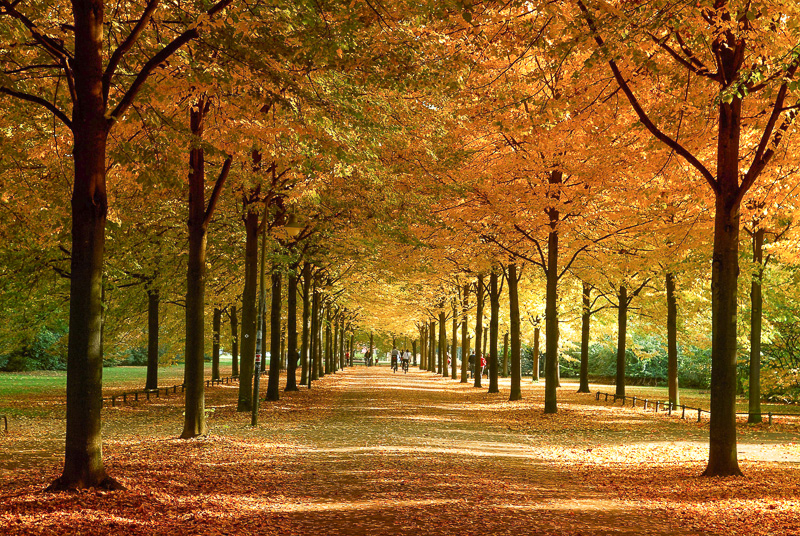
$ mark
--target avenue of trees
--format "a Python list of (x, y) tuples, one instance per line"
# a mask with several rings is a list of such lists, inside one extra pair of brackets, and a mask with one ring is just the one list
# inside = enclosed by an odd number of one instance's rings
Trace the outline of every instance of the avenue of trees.
[[(740, 475), (736, 454), (736, 394), (748, 394), (751, 422), (760, 422), (763, 395), (794, 399), (800, 391), (800, 336), (795, 202), (800, 162), (795, 122), (800, 106), (800, 8), (794, 0), (484, 2), (262, 1), (59, 0), (43, 2), (0, 1), (0, 301), (7, 316), (0, 332), (0, 368), (67, 368), (65, 468), (52, 489), (119, 486), (103, 467), (101, 419), (102, 366), (114, 363), (148, 364), (145, 388), (158, 386), (158, 363), (185, 363), (186, 409), (181, 438), (206, 434), (203, 371), (207, 354), (218, 376), (220, 347), (231, 353), (239, 385), (238, 410), (257, 418), (257, 355), (271, 353), (265, 400), (278, 401), (281, 389), (313, 388), (312, 382), (343, 367), (361, 348), (409, 347), (421, 369), (498, 393), (498, 377), (511, 377), (510, 400), (519, 399), (523, 372), (544, 376), (546, 413), (557, 413), (559, 376), (578, 375), (582, 392), (588, 392), (590, 371), (614, 381), (619, 395), (633, 376), (666, 382), (671, 403), (679, 404), (681, 382), (707, 383), (711, 391), (710, 450), (705, 476)], [(488, 386), (454, 358), (474, 353), (489, 364)], [(277, 382), (285, 361), (287, 384)]]

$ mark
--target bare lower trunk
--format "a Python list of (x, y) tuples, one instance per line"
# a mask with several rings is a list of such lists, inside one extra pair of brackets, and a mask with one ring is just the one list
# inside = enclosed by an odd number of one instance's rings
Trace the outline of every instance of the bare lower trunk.
[(458, 371), (457, 362), (458, 336), (457, 338), (458, 322), (458, 311), (456, 302), (454, 298), (453, 303), (452, 334), (451, 347), (451, 379), (456, 380)]
[(489, 393), (499, 393), (498, 368), (498, 350), (499, 328), (499, 275), (497, 270), (493, 269), (490, 278), (490, 339), (489, 344), (490, 348), (489, 371)]
[(307, 385), (309, 374), (310, 342), (310, 334), (311, 328), (310, 324), (311, 310), (311, 297), (310, 293), (311, 283), (311, 265), (308, 263), (304, 263), (302, 273), (302, 299), (303, 303), (302, 320), (301, 365), (301, 385)]
[(588, 378), (590, 327), (591, 314), (590, 307), (590, 297), (591, 287), (587, 282), (582, 282), (582, 317), (581, 340), (581, 359), (579, 379), (579, 388), (577, 392), (582, 393), (590, 393)]
[(468, 298), (469, 294), (469, 284), (463, 285), (462, 306), (461, 344), (462, 352), (462, 357), (461, 374), (460, 383), (468, 383), (469, 370), (468, 372), (470, 350), (468, 334), (468, 310), (469, 302)]
[(231, 343), (232, 367), (232, 376), (237, 377), (239, 374), (239, 342), (238, 331), (239, 327), (238, 318), (238, 313), (236, 305), (232, 305), (230, 315)]
[(448, 377), (449, 373), (447, 359), (447, 351), (448, 347), (447, 343), (446, 326), (446, 317), (443, 311), (439, 315), (439, 354), (440, 356), (438, 373), (444, 377)]
[(287, 377), (285, 391), (298, 391), (296, 376), (297, 362), (298, 355), (297, 348), (297, 295), (298, 291), (297, 284), (297, 277), (294, 271), (289, 273), (287, 292)]
[(158, 387), (159, 344), (159, 314), (160, 294), (158, 289), (147, 288), (148, 302), (148, 349), (147, 372), (145, 390), (155, 389)]
[(221, 376), (220, 373), (220, 342), (221, 320), (222, 312), (219, 307), (215, 307), (213, 312), (212, 327), (212, 380), (219, 380)]
[(540, 377), (540, 370), (541, 366), (540, 361), (540, 344), (539, 340), (540, 336), (540, 328), (536, 327), (534, 330), (534, 334), (533, 353), (532, 359), (533, 365), (533, 381), (539, 381)]
[(245, 278), (242, 298), (241, 349), (238, 399), (237, 412), (250, 412), (252, 408), (253, 378), (257, 327), (257, 302), (258, 270), (258, 212), (248, 210), (244, 218), (246, 236), (245, 241)]
[(675, 292), (675, 279), (673, 273), (666, 273), (666, 280), (667, 308), (667, 330), (668, 364), (668, 391), (669, 401), (676, 406), (680, 403), (678, 385), (677, 333), (677, 302)]
[(716, 197), (712, 274), (712, 354), (709, 460), (704, 476), (728, 476), (741, 474), (737, 461), (735, 404), (736, 390), (737, 315), (738, 249), (740, 219), (739, 202), (739, 139), (741, 120), (741, 101), (735, 97), (731, 103), (720, 103), (720, 115), (718, 147), (718, 191)]
[(484, 301), (483, 282), (483, 274), (479, 274), (477, 278), (476, 297), (477, 295), (476, 310), (475, 342), (474, 387), (480, 388), (482, 375), (481, 366), (481, 356), (483, 355), (481, 351), (482, 346), (483, 328), (482, 324), (483, 318)]
[(517, 265), (512, 263), (508, 267), (509, 314), (510, 318), (510, 335), (511, 353), (510, 357), (511, 379), (510, 400), (519, 400), (522, 398), (521, 393), (521, 355), (520, 332), (520, 318), (518, 292)]
[(617, 350), (616, 373), (616, 386), (615, 393), (618, 397), (625, 396), (625, 378), (626, 356), (627, 317), (628, 303), (627, 288), (623, 285), (619, 287), (618, 296), (619, 303), (618, 312), (618, 337)]
[(270, 362), (268, 383), (266, 396), (266, 400), (271, 401), (276, 401), (280, 399), (280, 391), (279, 387), (281, 352), (281, 317), (282, 295), (282, 276), (279, 265), (272, 266), (271, 283), (270, 331)]

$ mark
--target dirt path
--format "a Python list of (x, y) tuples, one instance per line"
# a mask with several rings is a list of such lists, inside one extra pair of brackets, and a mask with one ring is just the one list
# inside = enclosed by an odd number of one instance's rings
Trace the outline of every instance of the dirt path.
[(178, 396), (103, 410), (105, 463), (110, 473), (129, 488), (120, 492), (43, 493), (44, 486), (59, 474), (63, 444), (63, 400), (40, 394), (16, 401), (19, 406), (40, 408), (14, 420), (12, 433), (0, 437), (0, 534), (171, 535), (265, 534), (364, 535), (402, 534), (547, 535), (688, 535), (800, 535), (800, 447), (796, 429), (782, 428), (782, 442), (773, 428), (749, 428), (742, 434), (740, 459), (747, 478), (711, 479), (699, 478), (707, 457), (707, 425), (596, 402), (594, 395), (576, 395), (571, 384), (559, 390), (559, 414), (542, 414), (542, 386), (525, 382), (522, 401), (509, 403), (507, 380), (502, 381), (500, 395), (419, 371), (394, 374), (387, 368), (356, 367), (324, 378), (312, 388), (284, 394), (278, 403), (262, 403), (258, 428), (249, 428), (249, 414), (236, 413), (237, 386), (224, 386), (207, 391), (211, 436), (188, 441), (177, 440), (182, 421), (182, 399)]
[(510, 434), (504, 424), (487, 424), (489, 407), (464, 407), (471, 390), (466, 385), (462, 392), (440, 389), (441, 379), (426, 373), (393, 374), (385, 368), (351, 368), (331, 386), (338, 391), (330, 416), (313, 426), (303, 427), (291, 435), (300, 446), (296, 456), (303, 461), (287, 459), (287, 469), (302, 471), (298, 479), (283, 494), (284, 500), (273, 503), (270, 511), (283, 514), (291, 526), (304, 533), (355, 534), (691, 534), (678, 530), (663, 512), (635, 508), (581, 484), (577, 474), (559, 470), (531, 452), (531, 440), (524, 434)]

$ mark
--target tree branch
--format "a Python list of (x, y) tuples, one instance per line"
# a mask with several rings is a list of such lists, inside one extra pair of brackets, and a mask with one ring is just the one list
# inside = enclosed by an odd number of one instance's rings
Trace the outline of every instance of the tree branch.
[[(627, 98), (642, 124), (650, 131), (653, 136), (673, 150), (700, 172), (714, 192), (718, 192), (718, 186), (715, 178), (707, 168), (693, 155), (679, 143), (663, 132), (653, 123), (636, 98), (627, 82), (621, 73), (616, 63), (612, 58), (607, 61), (618, 84)], [(596, 43), (602, 48), (606, 45), (597, 30), (591, 15), (582, 0), (578, 0), (578, 4), (586, 19), (587, 23)]]
[(52, 113), (71, 130), (73, 129), (73, 124), (66, 114), (56, 107), (55, 105), (40, 97), (26, 93), (17, 91), (6, 87), (0, 87), (0, 93), (4, 93), (16, 98), (40, 105), (42, 106)]
[(213, 214), (223, 186), (227, 178), (232, 162), (233, 156), (228, 156), (224, 162), (221, 172), (215, 183), (212, 193), (207, 206), (202, 225), (204, 229), (207, 228)]
[(102, 81), (104, 101), (108, 103), (108, 96), (112, 79), (117, 67), (125, 54), (136, 42), (139, 38), (149, 22), (158, 6), (159, 0), (149, 0), (141, 17), (124, 41), (118, 46), (112, 55), (104, 72)]

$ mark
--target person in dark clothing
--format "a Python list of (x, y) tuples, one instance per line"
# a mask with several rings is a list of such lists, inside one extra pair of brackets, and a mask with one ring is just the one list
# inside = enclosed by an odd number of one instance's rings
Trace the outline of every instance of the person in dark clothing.
[(469, 367), (470, 379), (474, 378), (475, 372), (475, 366), (476, 356), (473, 349), (469, 357), (468, 363)]

